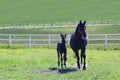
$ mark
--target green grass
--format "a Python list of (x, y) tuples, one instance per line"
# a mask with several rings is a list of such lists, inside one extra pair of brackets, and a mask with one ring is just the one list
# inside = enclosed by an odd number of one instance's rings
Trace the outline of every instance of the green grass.
[[(3, 80), (9, 80), (7, 79), (16, 80), (55, 80), (77, 80), (99, 80), (119, 80), (120, 72), (120, 67), (119, 69), (120, 63), (119, 65), (120, 61), (120, 51), (118, 50), (110, 50), (106, 51), (100, 50), (101, 51), (93, 50), (87, 50), (87, 70), (85, 71), (76, 71), (76, 60), (77, 59), (73, 58), (74, 54), (71, 49), (68, 49), (68, 55), (67, 68), (61, 71), (61, 74), (59, 69), (57, 66), (57, 58), (56, 49), (52, 48), (51, 49), (43, 48), (38, 48), (36, 49), (0, 49), (0, 79)], [(52, 70), (53, 69), (55, 70)]]
[(116, 20), (120, 19), (120, 14), (119, 16), (120, 10), (119, 11), (120, 6), (120, 2), (119, 0), (113, 1), (115, 0), (102, 0), (98, 1), (94, 0), (48, 0), (20, 0), (18, 1), (14, 0), (8, 1), (10, 0), (0, 0), (0, 25), (4, 25), (15, 24), (19, 25), (20, 24), (36, 24), (42, 22), (54, 22), (71, 21), (77, 21), (81, 19), (82, 20), (88, 20), (93, 19), (97, 20), (110, 19)]

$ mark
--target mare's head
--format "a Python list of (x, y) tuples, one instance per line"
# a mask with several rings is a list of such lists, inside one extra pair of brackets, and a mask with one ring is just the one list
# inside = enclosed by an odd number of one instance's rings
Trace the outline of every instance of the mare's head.
[(66, 34), (60, 34), (62, 41), (63, 44), (67, 43), (66, 42)]
[(75, 34), (76, 32), (76, 34), (81, 36), (83, 40), (86, 38), (86, 25), (85, 27), (86, 21), (82, 22), (81, 19), (78, 25), (77, 26)]

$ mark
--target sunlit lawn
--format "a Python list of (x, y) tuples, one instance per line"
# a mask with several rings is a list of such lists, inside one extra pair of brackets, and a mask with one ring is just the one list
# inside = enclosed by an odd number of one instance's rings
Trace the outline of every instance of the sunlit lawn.
[(120, 63), (120, 52), (119, 50), (113, 51), (115, 50), (109, 50), (105, 51), (101, 50), (97, 51), (98, 50), (87, 50), (87, 70), (85, 71), (81, 70), (77, 70), (76, 61), (75, 57), (74, 59), (74, 54), (71, 49), (68, 49), (68, 55), (67, 68), (62, 70), (59, 70), (61, 69), (57, 67), (57, 54), (55, 49), (42, 48), (38, 48), (36, 49), (0, 49), (0, 79), (3, 80), (42, 80), (81, 80), (97, 80), (95, 79), (102, 80), (119, 80), (120, 78), (120, 67), (119, 69)]

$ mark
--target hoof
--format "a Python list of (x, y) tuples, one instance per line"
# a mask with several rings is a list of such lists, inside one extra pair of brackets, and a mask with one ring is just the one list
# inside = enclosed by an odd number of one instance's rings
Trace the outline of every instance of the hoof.
[(58, 68), (60, 65), (61, 64), (58, 64)]
[(58, 62), (58, 68), (60, 66), (60, 62)]
[(86, 70), (86, 66), (85, 67), (84, 65), (83, 70)]
[(78, 69), (80, 69), (80, 65), (79, 64)]
[(66, 69), (66, 64), (65, 67)]
[(66, 64), (64, 63), (65, 68), (66, 68)]

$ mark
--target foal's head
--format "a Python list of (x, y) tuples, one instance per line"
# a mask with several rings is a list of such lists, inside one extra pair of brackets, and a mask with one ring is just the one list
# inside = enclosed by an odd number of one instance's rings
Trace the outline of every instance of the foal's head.
[(67, 43), (66, 42), (66, 34), (62, 35), (64, 34), (60, 34), (62, 41), (63, 44)]
[(81, 19), (78, 25), (77, 24), (76, 34), (81, 35), (82, 39), (85, 39), (86, 37), (86, 25), (85, 27), (86, 21), (82, 22)]

